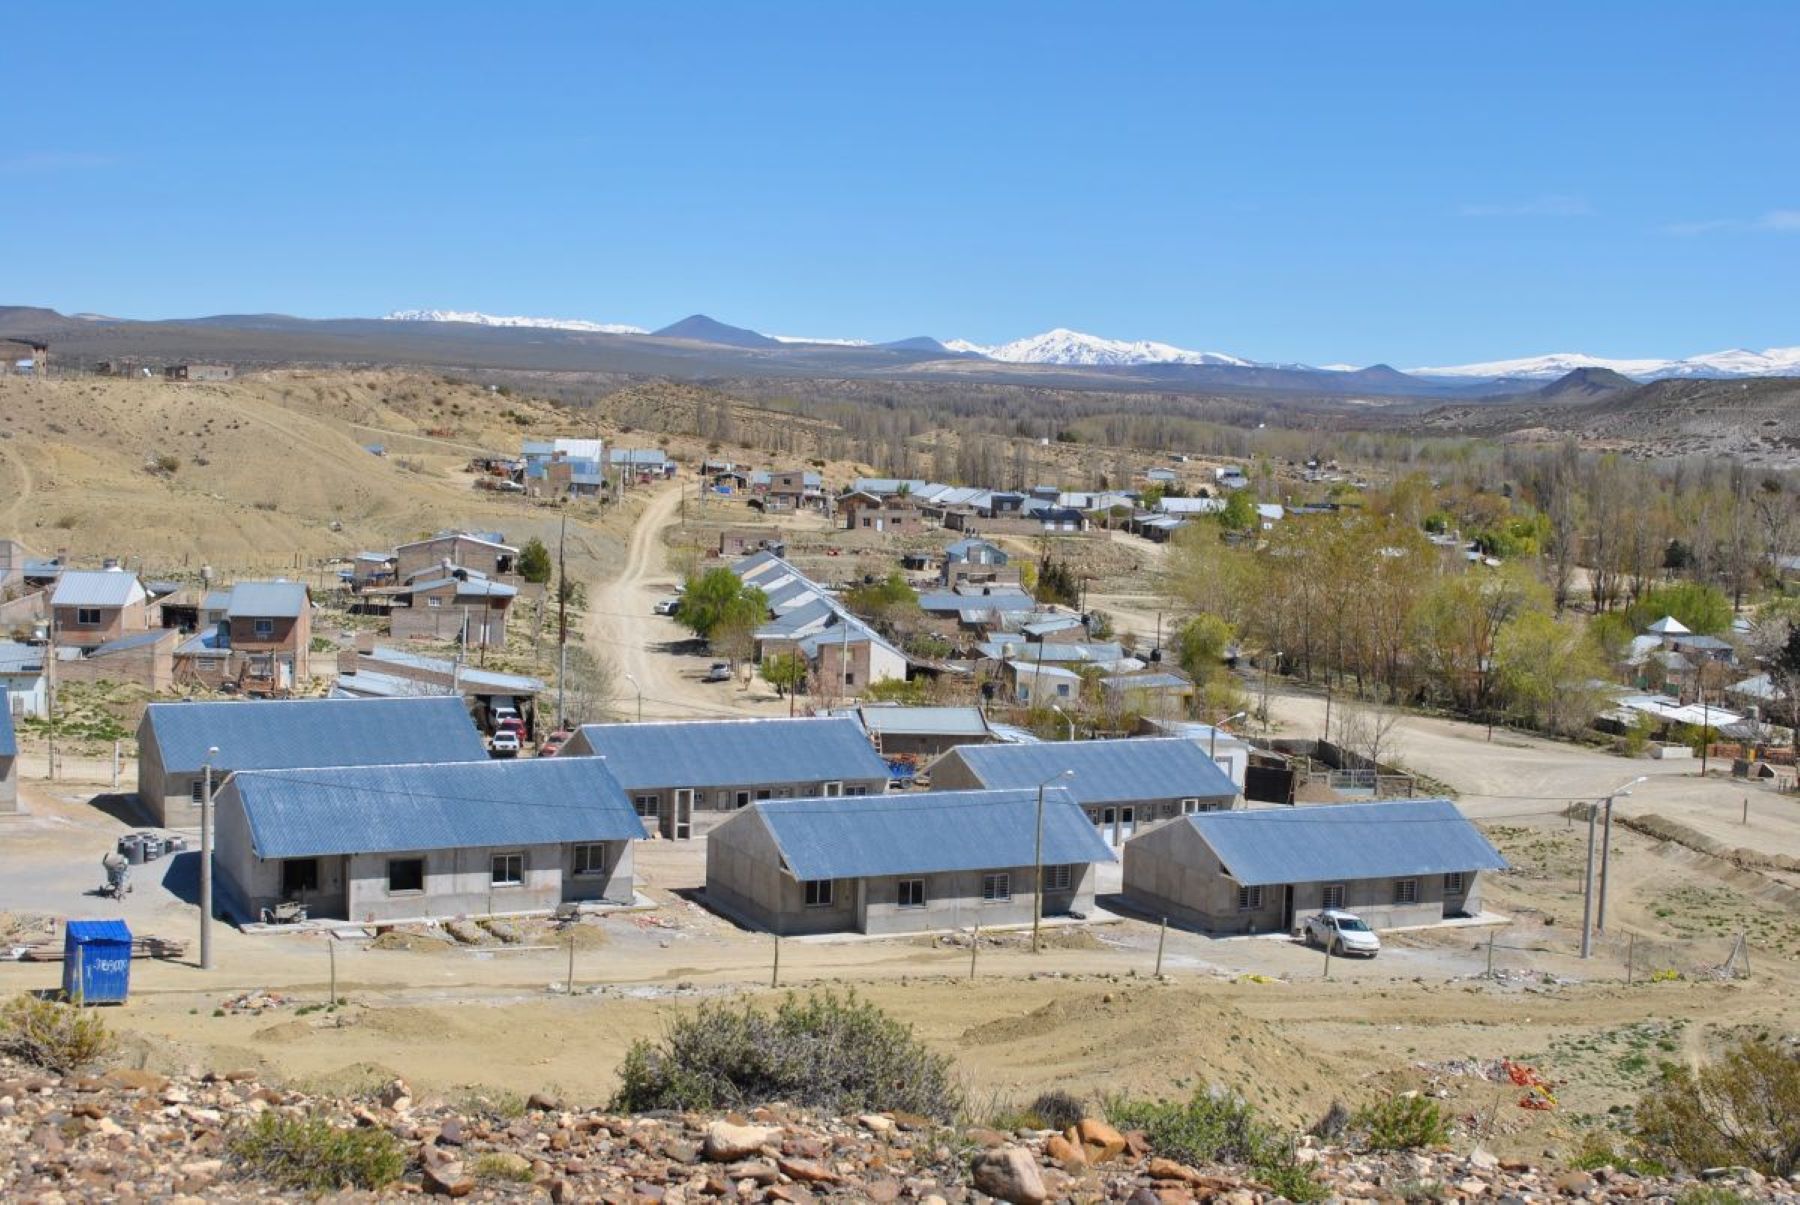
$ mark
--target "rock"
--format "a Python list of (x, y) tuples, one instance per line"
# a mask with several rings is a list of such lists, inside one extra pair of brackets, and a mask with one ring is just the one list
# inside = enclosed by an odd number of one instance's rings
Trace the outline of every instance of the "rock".
[(1482, 1171), (1494, 1171), (1500, 1167), (1500, 1160), (1488, 1151), (1478, 1147), (1470, 1153), (1467, 1161), (1470, 1167)]
[(704, 1141), (704, 1152), (707, 1159), (714, 1162), (735, 1162), (757, 1154), (778, 1137), (779, 1131), (763, 1127), (736, 1125), (722, 1121), (714, 1121), (707, 1128)]
[(1012, 1205), (1040, 1205), (1048, 1196), (1037, 1165), (1030, 1152), (1020, 1147), (1012, 1146), (982, 1152), (975, 1157), (971, 1166), (973, 1182), (977, 1189)]
[(1123, 1135), (1107, 1122), (1093, 1118), (1085, 1118), (1076, 1127), (1077, 1137), (1089, 1163), (1100, 1163), (1115, 1158), (1126, 1149), (1126, 1141)]
[(524, 1178), (532, 1172), (532, 1161), (519, 1153), (508, 1151), (489, 1153), (481, 1158), (484, 1166), (490, 1167), (501, 1176), (505, 1178)]
[(1060, 1134), (1055, 1134), (1045, 1141), (1044, 1154), (1054, 1162), (1069, 1171), (1085, 1167), (1087, 1163), (1086, 1155), (1082, 1147)]
[(142, 1069), (130, 1068), (115, 1068), (106, 1072), (101, 1078), (104, 1083), (113, 1087), (128, 1090), (136, 1090), (154, 1094), (164, 1092), (170, 1084), (166, 1077)]
[(462, 1146), (466, 1139), (464, 1123), (457, 1117), (448, 1117), (441, 1124), (437, 1140), (441, 1144), (449, 1146)]
[(1486, 1182), (1476, 1177), (1468, 1177), (1457, 1183), (1456, 1188), (1465, 1198), (1479, 1197), (1486, 1193), (1488, 1186)]
[(784, 1174), (797, 1181), (805, 1183), (828, 1183), (840, 1181), (841, 1177), (819, 1163), (812, 1160), (796, 1158), (781, 1158), (777, 1160), (777, 1168)]
[(376, 1096), (382, 1106), (397, 1111), (404, 1111), (410, 1107), (412, 1099), (411, 1089), (403, 1079), (397, 1078), (388, 1082)]
[(864, 1114), (857, 1118), (858, 1124), (875, 1134), (884, 1136), (893, 1132), (895, 1128), (894, 1122), (889, 1118), (876, 1114)]
[(1599, 1186), (1593, 1176), (1585, 1172), (1572, 1170), (1560, 1173), (1553, 1178), (1552, 1187), (1558, 1192), (1569, 1195), (1581, 1195), (1595, 1190)]
[(559, 1099), (540, 1092), (534, 1092), (527, 1098), (526, 1105), (527, 1110), (537, 1112), (556, 1112), (561, 1110), (563, 1106)]
[(990, 1149), (1005, 1146), (1010, 1141), (1008, 1136), (990, 1128), (984, 1127), (971, 1127), (964, 1133), (967, 1140), (977, 1145)]
[(863, 1188), (863, 1195), (876, 1205), (889, 1205), (900, 1198), (902, 1190), (900, 1182), (891, 1178), (882, 1178), (867, 1183)]
[(449, 1159), (439, 1162), (428, 1162), (422, 1166), (422, 1183), (427, 1192), (457, 1198), (468, 1196), (474, 1190), (476, 1183), (473, 1177), (466, 1172), (460, 1160)]

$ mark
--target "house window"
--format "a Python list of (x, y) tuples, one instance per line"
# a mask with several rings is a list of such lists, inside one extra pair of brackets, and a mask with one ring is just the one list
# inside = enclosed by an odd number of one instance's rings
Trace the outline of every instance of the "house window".
[(1200, 801), (1196, 798), (1185, 798), (1180, 801), (1181, 814), (1194, 814), (1201, 811)]
[(76, 622), (80, 626), (99, 626), (101, 622), (101, 610), (97, 608), (77, 608)]
[(740, 790), (735, 793), (735, 807), (740, 809), (746, 807), (751, 801), (751, 795), (749, 791)]
[(768, 800), (772, 797), (772, 791), (769, 789), (758, 789), (755, 794), (755, 798), (759, 801)]
[(659, 815), (660, 801), (659, 796), (652, 794), (635, 796), (633, 800), (634, 809), (639, 817), (653, 819)]
[(1066, 892), (1072, 889), (1074, 877), (1072, 864), (1059, 864), (1045, 867), (1045, 876), (1044, 890), (1049, 891)]
[(825, 797), (841, 797), (843, 794), (843, 784), (841, 781), (823, 782), (821, 794)]
[(809, 880), (803, 882), (805, 906), (819, 908), (833, 906), (833, 880)]
[(920, 878), (898, 880), (897, 905), (902, 908), (921, 908), (925, 906), (925, 880)]
[(843, 676), (844, 685), (848, 686), (856, 684), (856, 677), (854, 669), (846, 669)]
[(254, 634), (257, 639), (271, 639), (274, 634), (274, 621), (269, 619), (256, 619), (254, 623)]
[(1340, 910), (1344, 907), (1345, 889), (1344, 884), (1330, 884), (1322, 888), (1321, 908), (1329, 910)]
[(522, 853), (505, 853), (493, 855), (491, 862), (491, 884), (496, 887), (510, 887), (523, 885), (524, 857)]
[(1006, 902), (1012, 899), (1009, 873), (985, 874), (982, 881), (982, 898), (984, 902)]
[(867, 796), (869, 792), (868, 786), (847, 786), (842, 793), (846, 796), (857, 797)]
[(1263, 886), (1240, 886), (1238, 894), (1238, 911), (1253, 911), (1260, 910), (1263, 906)]
[(197, 806), (204, 802), (205, 792), (205, 778), (201, 777), (194, 780), (191, 784), (190, 794), (191, 802)]
[(425, 863), (423, 858), (406, 858), (402, 859), (390, 859), (388, 863), (388, 891), (390, 895), (397, 894), (418, 893), (424, 891)]
[(305, 892), (318, 891), (318, 863), (316, 858), (284, 860), (282, 864), (281, 892), (284, 899), (296, 898)]
[(604, 843), (580, 843), (573, 846), (573, 873), (577, 876), (603, 876), (606, 872), (606, 849)]
[(442, 603), (442, 599), (437, 597), (427, 597), (427, 606), (433, 608), (441, 607)]
[(1460, 872), (1445, 873), (1443, 881), (1444, 890), (1447, 894), (1462, 893), (1465, 888), (1465, 874)]
[(1070, 689), (1068, 684), (1060, 682), (1057, 686), (1057, 694), (1061, 697), (1067, 698), (1070, 694)]
[(1395, 881), (1394, 886), (1393, 898), (1395, 904), (1413, 904), (1417, 902), (1418, 890), (1418, 881), (1414, 879), (1401, 879)]

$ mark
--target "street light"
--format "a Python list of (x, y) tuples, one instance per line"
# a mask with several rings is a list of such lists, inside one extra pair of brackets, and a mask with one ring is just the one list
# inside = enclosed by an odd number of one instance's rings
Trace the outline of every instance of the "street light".
[(213, 832), (212, 819), (213, 791), (213, 760), (220, 752), (217, 746), (208, 748), (203, 765), (203, 780), (201, 826), (200, 905), (200, 964), (202, 970), (211, 970), (213, 966), (211, 942), (213, 868), (212, 863)]
[(1278, 665), (1285, 655), (1282, 651), (1276, 650), (1266, 656), (1263, 671), (1263, 687), (1262, 710), (1266, 739), (1270, 734), (1271, 717), (1269, 710), (1269, 659), (1272, 658)]
[(639, 724), (643, 720), (642, 711), (643, 693), (641, 685), (632, 674), (627, 673), (623, 676), (632, 684), (636, 692), (636, 719)]
[(1216, 751), (1217, 737), (1221, 727), (1235, 721), (1246, 717), (1248, 713), (1240, 711), (1212, 725), (1210, 731), (1211, 731), (1209, 755), (1216, 763)]
[(1615, 798), (1632, 795), (1632, 788), (1647, 781), (1647, 776), (1640, 776), (1605, 798), (1604, 822), (1600, 863), (1598, 900), (1595, 923), (1595, 932), (1604, 933), (1605, 929), (1607, 890), (1608, 884), (1613, 803)]
[(1040, 949), (1039, 933), (1042, 915), (1042, 875), (1043, 823), (1046, 786), (1063, 779), (1072, 779), (1075, 775), (1074, 769), (1065, 769), (1039, 783), (1037, 787), (1034, 860), (1032, 951), (1035, 955)]
[(1052, 703), (1051, 707), (1054, 712), (1062, 717), (1068, 724), (1069, 739), (1072, 743), (1075, 739), (1075, 727), (1073, 719), (1057, 704)]

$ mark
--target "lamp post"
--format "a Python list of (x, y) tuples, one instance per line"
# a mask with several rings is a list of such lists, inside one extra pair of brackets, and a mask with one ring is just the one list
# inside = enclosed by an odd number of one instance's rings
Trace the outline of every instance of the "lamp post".
[(1075, 739), (1075, 727), (1073, 719), (1058, 704), (1052, 703), (1051, 707), (1054, 712), (1059, 715), (1067, 722), (1069, 736), (1068, 738), (1072, 743)]
[(1039, 783), (1037, 789), (1034, 858), (1032, 953), (1037, 954), (1040, 948), (1040, 930), (1042, 914), (1043, 832), (1045, 793), (1048, 784), (1075, 777), (1074, 769), (1065, 769)]
[(623, 675), (634, 688), (636, 693), (636, 721), (641, 724), (643, 719), (642, 711), (643, 693), (641, 685), (632, 674), (627, 673)]
[(1631, 795), (1633, 787), (1647, 781), (1647, 776), (1640, 776), (1605, 798), (1599, 876), (1598, 902), (1596, 910), (1595, 931), (1603, 934), (1605, 930), (1609, 863), (1613, 805), (1615, 798)]
[(213, 798), (213, 760), (219, 753), (218, 746), (208, 748), (203, 767), (202, 808), (201, 815), (200, 915), (200, 964), (202, 970), (211, 970), (213, 966), (211, 935), (212, 916), (213, 838), (212, 812)]
[(1216, 762), (1216, 748), (1218, 733), (1222, 726), (1246, 717), (1248, 713), (1240, 711), (1212, 725), (1210, 731), (1209, 757)]
[(1265, 732), (1265, 738), (1269, 737), (1271, 720), (1269, 709), (1269, 683), (1270, 679), (1269, 662), (1270, 657), (1278, 664), (1284, 657), (1284, 652), (1276, 650), (1267, 655), (1263, 669), (1263, 687), (1262, 710)]

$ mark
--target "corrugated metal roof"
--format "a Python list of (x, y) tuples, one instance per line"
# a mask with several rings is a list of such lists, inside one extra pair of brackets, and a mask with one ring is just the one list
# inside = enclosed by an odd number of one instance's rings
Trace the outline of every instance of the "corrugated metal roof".
[(598, 759), (529, 759), (446, 764), (361, 766), (238, 772), (229, 779), (224, 790), (243, 805), (257, 856), (271, 858), (634, 839), (647, 836), (623, 789)]
[(61, 574), (51, 600), (53, 606), (120, 607), (145, 596), (135, 574), (121, 570), (66, 570)]
[(456, 697), (449, 686), (368, 670), (360, 670), (353, 673), (340, 673), (334, 683), (334, 698), (393, 698)]
[(714, 787), (747, 784), (802, 783), (887, 778), (887, 767), (855, 720), (833, 718), (756, 719), (583, 725), (581, 731), (594, 753), (605, 757), (613, 774), (629, 790), (662, 787)]
[(173, 638), (176, 634), (173, 629), (155, 629), (145, 632), (135, 633), (95, 646), (89, 653), (90, 658), (125, 652), (154, 645), (167, 637)]
[(66, 930), (68, 937), (81, 944), (92, 941), (130, 943), (133, 938), (126, 923), (123, 919), (79, 920), (70, 919), (67, 923)]
[(231, 588), (226, 606), (227, 616), (234, 618), (297, 618), (310, 607), (310, 596), (306, 584), (297, 581), (275, 580), (242, 582), (234, 584)]
[(1231, 799), (1237, 794), (1234, 784), (1207, 754), (1192, 742), (1178, 738), (1131, 738), (1069, 742), (1053, 741), (1030, 745), (992, 745), (960, 747), (945, 756), (961, 758), (982, 784), (990, 788), (1030, 787), (1064, 770), (1074, 770), (1075, 776), (1062, 782), (1077, 802), (1086, 805), (1176, 798)]
[(176, 656), (195, 656), (229, 652), (230, 647), (227, 635), (217, 627), (201, 630), (178, 645), (175, 651)]
[(1185, 817), (1218, 856), (1231, 877), (1245, 886), (1341, 881), (1414, 875), (1506, 869), (1506, 861), (1449, 800), (1432, 799), (1201, 813)]
[(45, 659), (43, 647), (10, 641), (0, 641), (0, 673), (16, 674), (42, 671)]
[(416, 592), (426, 591), (454, 583), (456, 597), (511, 597), (517, 594), (516, 587), (472, 576), (466, 580), (452, 577), (442, 577), (427, 581), (415, 581), (410, 584), (410, 590)]
[(263, 769), (486, 760), (486, 749), (460, 697), (351, 701), (335, 699), (152, 703), (145, 713), (166, 772), (192, 771), (203, 765), (209, 746), (221, 749), (215, 764), (222, 769)]
[(388, 646), (376, 646), (370, 651), (359, 655), (363, 658), (393, 664), (404, 665), (449, 676), (454, 672), (465, 687), (476, 686), (492, 687), (496, 692), (507, 691), (517, 694), (537, 694), (544, 690), (544, 683), (539, 679), (523, 675), (503, 673), (466, 665), (458, 669), (453, 660), (433, 657)]
[[(1033, 790), (952, 791), (873, 797), (767, 801), (751, 805), (756, 813), (727, 823), (761, 822), (767, 826), (792, 874), (800, 880), (851, 878), (899, 874), (1007, 868), (1034, 865), (1037, 792)], [(1083, 812), (1060, 789), (1045, 790), (1042, 861), (1046, 865), (1113, 861), (1113, 855)]]
[(0, 756), (16, 757), (18, 752), (16, 737), (10, 707), (6, 705), (6, 700), (0, 696)]
[(952, 735), (958, 736), (985, 737), (989, 730), (980, 709), (976, 707), (953, 707), (862, 706), (857, 712), (867, 730), (889, 734)]

